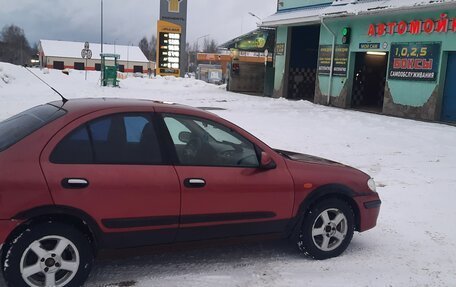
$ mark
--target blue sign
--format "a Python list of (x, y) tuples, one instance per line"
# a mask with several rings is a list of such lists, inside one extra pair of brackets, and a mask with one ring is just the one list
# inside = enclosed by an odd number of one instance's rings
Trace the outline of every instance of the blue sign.
[(363, 49), (367, 50), (374, 49), (380, 49), (380, 43), (360, 43), (359, 45), (359, 49)]

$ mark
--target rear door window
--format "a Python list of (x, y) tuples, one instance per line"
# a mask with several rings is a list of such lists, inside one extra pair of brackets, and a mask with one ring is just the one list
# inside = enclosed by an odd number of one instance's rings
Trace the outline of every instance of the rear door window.
[(67, 112), (64, 109), (50, 104), (40, 105), (25, 111), (1, 122), (0, 123), (0, 152), (8, 148), (42, 127), (62, 116)]
[(141, 164), (162, 164), (163, 160), (158, 140), (154, 126), (150, 117), (148, 114), (133, 113), (131, 114), (117, 114), (99, 118), (84, 124), (66, 136), (56, 147), (51, 155), (50, 162), (64, 164), (126, 164), (130, 165)]

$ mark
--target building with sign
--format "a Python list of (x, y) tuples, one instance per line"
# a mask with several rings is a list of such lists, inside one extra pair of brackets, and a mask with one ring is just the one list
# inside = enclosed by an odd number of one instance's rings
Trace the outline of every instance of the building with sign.
[[(80, 70), (101, 70), (101, 45), (97, 43), (90, 43), (87, 50), (85, 43), (81, 42), (58, 41), (52, 40), (40, 40), (38, 47), (40, 64), (43, 67), (62, 70), (66, 68)], [(118, 54), (120, 57), (117, 62), (120, 72), (133, 73), (147, 73), (149, 68), (154, 69), (155, 64), (149, 61), (138, 46), (113, 45), (103, 44), (103, 53)], [(91, 55), (90, 59), (85, 60), (86, 53), (90, 50)]]
[(263, 26), (277, 27), (276, 49), (284, 52), (275, 54), (275, 69), (274, 94), (278, 97), (307, 99), (316, 103), (340, 107), (372, 111), (390, 115), (417, 119), (456, 122), (456, 50), (456, 1), (406, 0), (338, 0), (334, 1), (322, 0), (280, 0), (278, 4), (278, 12), (264, 20)]
[(274, 69), (272, 66), (272, 55), (274, 55), (275, 38), (275, 29), (265, 28), (260, 28), (235, 38), (223, 44), (218, 47), (230, 52), (229, 58), (230, 60), (226, 75), (227, 90), (235, 92), (254, 94), (268, 96), (272, 96), (272, 84), (274, 76)]

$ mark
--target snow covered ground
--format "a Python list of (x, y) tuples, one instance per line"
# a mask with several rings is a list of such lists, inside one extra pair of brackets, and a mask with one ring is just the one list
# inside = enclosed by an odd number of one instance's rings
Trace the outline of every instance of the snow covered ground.
[[(98, 259), (87, 285), (91, 287), (148, 286), (388, 286), (456, 286), (456, 128), (440, 124), (420, 122), (321, 106), (303, 101), (291, 101), (242, 95), (227, 92), (222, 88), (191, 79), (162, 78), (152, 79), (131, 78), (121, 81), (121, 88), (100, 88), (97, 83), (99, 73), (90, 71), (88, 80), (84, 82), (84, 72), (72, 71), (69, 77), (52, 69), (48, 75), (35, 68), (36, 73), (69, 98), (92, 97), (144, 98), (171, 101), (198, 107), (216, 107), (226, 109), (213, 111), (245, 128), (273, 147), (307, 153), (336, 160), (363, 170), (375, 178), (383, 203), (377, 227), (370, 231), (355, 235), (349, 249), (340, 257), (324, 261), (314, 261), (303, 258), (286, 242), (245, 243), (237, 245), (171, 249), (162, 251), (143, 249), (106, 253)], [(60, 99), (53, 92), (23, 68), (0, 62), (0, 120), (37, 104)], [(4, 284), (0, 277), (0, 287)]]

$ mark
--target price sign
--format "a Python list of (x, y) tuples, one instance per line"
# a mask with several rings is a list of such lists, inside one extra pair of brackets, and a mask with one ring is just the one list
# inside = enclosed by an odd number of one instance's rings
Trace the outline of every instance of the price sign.
[(180, 53), (181, 47), (181, 30), (180, 26), (164, 21), (158, 21), (158, 34), (157, 49), (158, 57), (157, 74), (162, 75), (173, 75), (178, 76), (180, 73), (180, 63), (181, 57)]
[(439, 67), (441, 48), (441, 43), (392, 43), (391, 47), (389, 69), (388, 75), (389, 79), (424, 81), (435, 81), (437, 78)]
[(159, 53), (159, 58), (160, 68), (169, 69), (179, 69), (180, 57), (180, 33), (160, 33), (159, 38), (159, 46), (160, 44)]

